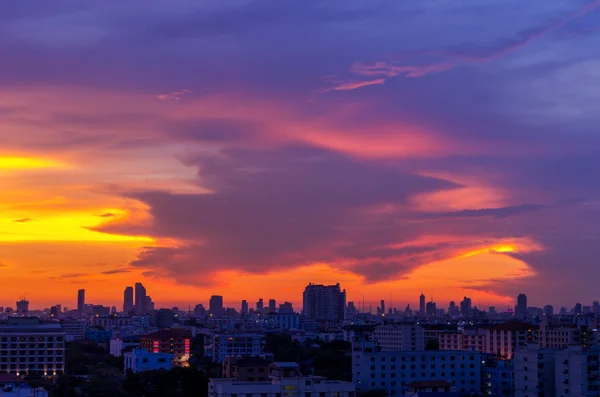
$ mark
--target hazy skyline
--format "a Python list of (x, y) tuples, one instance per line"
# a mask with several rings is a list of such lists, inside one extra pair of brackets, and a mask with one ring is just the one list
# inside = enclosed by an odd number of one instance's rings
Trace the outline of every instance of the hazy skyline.
[(227, 303), (273, 297), (298, 303), (306, 283), (340, 283), (348, 292), (348, 300), (376, 302), (393, 294), (395, 302), (414, 302), (422, 291), (441, 303), (469, 296), (476, 302), (501, 307), (512, 305), (518, 293), (527, 292), (532, 306), (550, 303), (558, 307), (597, 300), (596, 280), (600, 274), (600, 183), (600, 136), (597, 131), (600, 73), (600, 1), (567, 0), (498, 2), (425, 0), (416, 2), (337, 0), (233, 0), (226, 3), (201, 0), (63, 1), (46, 2), (8, 0), (0, 3), (0, 182), (0, 258), (1, 302), (13, 302), (25, 294), (35, 307), (75, 301), (78, 288), (85, 288), (87, 301), (117, 305), (125, 287), (141, 280), (156, 303), (205, 303), (213, 292), (223, 294)]

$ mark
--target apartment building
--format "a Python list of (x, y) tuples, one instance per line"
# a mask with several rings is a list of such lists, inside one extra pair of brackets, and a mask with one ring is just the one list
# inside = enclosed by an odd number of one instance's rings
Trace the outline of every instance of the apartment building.
[(530, 344), (525, 347), (520, 347), (515, 350), (514, 362), (515, 374), (514, 382), (515, 384), (515, 397), (555, 397), (555, 359), (556, 349), (541, 348), (540, 344)]
[(212, 353), (213, 361), (220, 363), (228, 356), (258, 356), (262, 355), (265, 343), (265, 338), (264, 334), (256, 334), (252, 333), (246, 334), (233, 334), (227, 333), (225, 334), (215, 334), (213, 337), (213, 343), (208, 349), (209, 353)]
[(372, 341), (353, 344), (352, 363), (353, 378), (357, 392), (383, 388), (388, 396), (400, 396), (412, 390), (410, 385), (417, 382), (432, 381), (444, 381), (449, 383), (454, 391), (466, 393), (479, 393), (481, 389), (481, 374), (482, 356), (480, 352), (472, 351), (381, 351)]
[(557, 351), (555, 357), (555, 395), (559, 397), (600, 396), (600, 346), (595, 346), (589, 349), (585, 349), (581, 346), (572, 345), (565, 349)]
[(60, 323), (55, 321), (49, 322), (43, 322), (37, 317), (10, 317), (4, 322), (0, 324), (0, 372), (20, 375), (30, 373), (38, 373), (47, 376), (53, 376), (63, 372), (65, 363), (65, 332)]
[(140, 341), (140, 347), (154, 353), (166, 353), (174, 355), (173, 361), (173, 365), (180, 366), (187, 366), (189, 361), (190, 353), (190, 337), (189, 333), (183, 330), (161, 330), (142, 337)]
[(376, 326), (372, 337), (378, 347), (379, 345), (381, 351), (419, 350), (425, 350), (425, 341), (423, 328), (417, 324), (413, 323), (389, 323)]
[(298, 364), (287, 362), (274, 362), (269, 367), (268, 381), (240, 382), (230, 378), (210, 379), (208, 389), (208, 397), (332, 397), (355, 397), (355, 388), (354, 383), (328, 380), (322, 377), (310, 376), (301, 376)]

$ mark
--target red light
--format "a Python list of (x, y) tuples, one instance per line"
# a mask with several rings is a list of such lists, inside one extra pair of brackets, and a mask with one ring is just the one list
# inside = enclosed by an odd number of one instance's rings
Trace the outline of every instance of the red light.
[(154, 341), (153, 344), (153, 351), (154, 353), (158, 353), (159, 351), (159, 343), (158, 341)]

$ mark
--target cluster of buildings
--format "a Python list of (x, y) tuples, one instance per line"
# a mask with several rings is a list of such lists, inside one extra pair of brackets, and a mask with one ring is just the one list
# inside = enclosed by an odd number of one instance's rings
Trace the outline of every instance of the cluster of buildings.
[[(200, 304), (192, 309), (164, 308), (156, 310), (142, 283), (124, 290), (122, 310), (86, 303), (84, 289), (77, 293), (77, 310), (69, 310), (58, 305), (41, 312), (29, 311), (29, 303), (24, 298), (17, 302), (17, 310), (2, 310), (0, 326), (0, 374), (20, 376), (34, 372), (50, 377), (65, 372), (65, 343), (82, 339), (103, 345), (115, 356), (122, 357), (126, 371), (168, 370), (175, 366), (188, 366), (191, 360), (209, 359), (222, 367), (222, 377), (210, 380), (209, 391), (213, 397), (353, 397), (359, 392), (382, 390), (389, 396), (414, 396), (432, 393), (442, 396), (476, 395), (518, 397), (541, 396), (600, 396), (600, 304), (596, 301), (590, 306), (577, 304), (570, 310), (562, 308), (556, 312), (550, 305), (540, 308), (530, 307), (524, 294), (518, 295), (515, 308), (499, 311), (492, 307), (482, 311), (467, 297), (443, 310), (421, 294), (418, 310), (389, 308), (384, 300), (374, 311), (364, 305), (346, 301), (346, 292), (338, 285), (309, 284), (303, 292), (303, 311), (296, 311), (288, 301), (278, 305), (275, 299), (259, 300), (251, 307), (245, 299), (238, 309), (225, 307), (223, 296), (212, 295), (207, 308)], [(315, 376), (297, 363), (277, 361), (264, 347), (269, 333), (288, 334), (293, 341), (312, 344), (345, 341), (350, 348), (352, 379), (345, 382)]]

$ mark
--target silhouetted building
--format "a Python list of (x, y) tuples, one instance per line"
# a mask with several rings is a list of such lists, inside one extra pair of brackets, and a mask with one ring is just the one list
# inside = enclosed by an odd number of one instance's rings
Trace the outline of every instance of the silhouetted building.
[(209, 309), (210, 313), (214, 316), (220, 316), (224, 315), (223, 301), (223, 297), (218, 295), (214, 295), (210, 297), (209, 305)]
[(269, 302), (269, 313), (275, 313), (277, 311), (276, 300), (274, 299), (270, 299)]
[(527, 296), (524, 294), (519, 294), (517, 298), (517, 304), (515, 307), (515, 316), (519, 318), (520, 319), (527, 317)]
[(127, 314), (131, 312), (135, 309), (134, 300), (134, 292), (133, 287), (129, 286), (125, 288), (124, 293), (123, 308), (123, 312), (127, 313)]
[(248, 303), (246, 300), (242, 300), (241, 305), (241, 313), (242, 317), (248, 315), (249, 308), (248, 307)]
[(303, 296), (303, 312), (306, 319), (330, 321), (341, 321), (345, 319), (346, 299), (346, 291), (341, 289), (339, 284), (328, 286), (312, 284), (311, 282), (305, 289)]
[(171, 328), (174, 322), (175, 316), (174, 312), (172, 310), (163, 308), (158, 310), (155, 314), (155, 318), (156, 326), (160, 329)]
[(460, 306), (460, 314), (464, 317), (468, 317), (472, 306), (472, 302), (471, 299), (472, 298), (464, 297), (463, 301), (461, 301)]
[(419, 314), (421, 317), (425, 317), (426, 315), (426, 299), (424, 294), (422, 294), (420, 295), (419, 304)]
[(553, 306), (549, 305), (545, 305), (543, 311), (544, 309), (544, 314), (549, 317), (553, 316), (554, 312)]
[(145, 306), (146, 304), (146, 290), (142, 283), (136, 283), (135, 286), (135, 308), (136, 314), (140, 315), (143, 314), (147, 313), (147, 310)]
[(85, 314), (85, 291), (84, 289), (80, 289), (79, 291), (78, 289), (77, 309), (78, 313), (81, 315)]
[(29, 301), (24, 298), (22, 298), (22, 299), (16, 302), (16, 311), (21, 314), (23, 313), (27, 313), (29, 310)]

